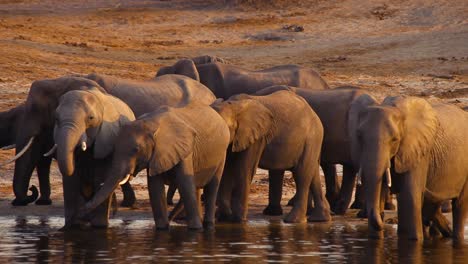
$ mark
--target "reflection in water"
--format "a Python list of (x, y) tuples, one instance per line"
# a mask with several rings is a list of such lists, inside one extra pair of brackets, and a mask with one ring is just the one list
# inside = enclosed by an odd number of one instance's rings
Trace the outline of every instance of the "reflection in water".
[(191, 261), (196, 263), (228, 261), (242, 263), (246, 262), (299, 263), (329, 262), (348, 263), (468, 263), (467, 245), (454, 245), (452, 240), (436, 240), (419, 243), (397, 238), (396, 229), (391, 226), (386, 226), (384, 239), (376, 240), (367, 238), (367, 224), (353, 225), (338, 221), (325, 224), (309, 224), (287, 225), (277, 221), (251, 221), (244, 225), (219, 224), (214, 232), (190, 232), (182, 225), (172, 226), (170, 231), (153, 231), (153, 219), (141, 220), (112, 220), (110, 229), (62, 232), (57, 230), (65, 224), (62, 217), (34, 217), (22, 218), (0, 217), (0, 263), (29, 262), (81, 263), (104, 262), (151, 262)]

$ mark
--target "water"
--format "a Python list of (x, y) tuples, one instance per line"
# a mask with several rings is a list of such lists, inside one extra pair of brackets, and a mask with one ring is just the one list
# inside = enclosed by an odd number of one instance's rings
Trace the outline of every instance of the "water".
[(244, 225), (218, 224), (215, 232), (189, 232), (184, 225), (172, 225), (170, 231), (153, 231), (154, 224), (152, 219), (138, 220), (126, 220), (112, 219), (110, 228), (106, 230), (87, 230), (62, 232), (58, 230), (65, 223), (62, 217), (0, 217), (0, 263), (29, 263), (33, 262), (48, 263), (108, 263), (190, 262), (199, 263), (211, 262), (258, 263), (316, 263), (320, 262), (335, 263), (468, 263), (468, 252), (467, 241), (462, 245), (456, 245), (449, 239), (419, 243), (396, 238), (396, 225), (386, 225), (385, 239), (375, 240), (367, 237), (367, 224), (363, 222), (350, 224), (345, 221), (337, 221), (327, 224), (311, 224), (287, 225), (277, 221), (250, 221)]

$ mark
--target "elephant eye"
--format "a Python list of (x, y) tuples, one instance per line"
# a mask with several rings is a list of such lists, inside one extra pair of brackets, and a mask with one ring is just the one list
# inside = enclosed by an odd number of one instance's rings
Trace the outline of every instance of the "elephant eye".
[(94, 116), (89, 116), (89, 120), (93, 120), (94, 118)]

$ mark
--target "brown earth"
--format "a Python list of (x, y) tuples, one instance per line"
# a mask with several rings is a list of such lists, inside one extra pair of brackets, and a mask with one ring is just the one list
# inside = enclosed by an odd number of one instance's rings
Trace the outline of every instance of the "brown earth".
[[(293, 63), (317, 69), (332, 86), (349, 84), (363, 87), (379, 98), (389, 95), (403, 94), (420, 96), (433, 100), (440, 100), (464, 107), (468, 105), (468, 2), (460, 0), (423, 1), (419, 0), (399, 1), (333, 0), (312, 0), (289, 4), (296, 1), (252, 1), (248, 0), (204, 1), (167, 0), (163, 1), (135, 0), (60, 1), (56, 0), (2, 0), (0, 4), (0, 110), (5, 110), (25, 100), (31, 82), (38, 79), (53, 78), (67, 74), (95, 72), (133, 79), (150, 79), (160, 66), (171, 64), (181, 58), (208, 54), (223, 57), (233, 64), (252, 69), (259, 69), (276, 65)], [(55, 164), (52, 170), (52, 187), (54, 207), (29, 206), (25, 208), (13, 208), (8, 205), (13, 198), (11, 186), (13, 167), (12, 163), (0, 169), (0, 214), (62, 214), (61, 179)], [(264, 172), (255, 183), (252, 189), (252, 214), (260, 216), (260, 210), (266, 203), (267, 187)], [(139, 211), (149, 213), (144, 176), (135, 182), (139, 200), (139, 210), (127, 210), (131, 216)], [(284, 201), (293, 194), (293, 184), (288, 182)], [(13, 151), (1, 151), (0, 162), (12, 156)], [(32, 184), (37, 185), (37, 178), (33, 176)]]

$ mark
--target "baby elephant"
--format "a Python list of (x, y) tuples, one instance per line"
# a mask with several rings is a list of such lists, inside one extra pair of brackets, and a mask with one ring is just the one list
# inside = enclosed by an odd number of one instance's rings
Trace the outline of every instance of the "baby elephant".
[(95, 195), (85, 206), (80, 215), (83, 216), (107, 199), (118, 185), (143, 169), (147, 169), (148, 190), (154, 217), (157, 229), (167, 229), (169, 225), (164, 184), (169, 183), (176, 185), (184, 202), (189, 229), (201, 229), (202, 225), (198, 204), (197, 189), (204, 188), (206, 209), (203, 225), (206, 229), (213, 227), (214, 221), (216, 197), (225, 161), (226, 152), (229, 142), (229, 129), (223, 119), (210, 107), (197, 103), (193, 103), (181, 108), (162, 107), (155, 111), (144, 115), (135, 121), (123, 127), (118, 136), (112, 159), (112, 166), (101, 189)]
[(323, 128), (320, 120), (304, 99), (289, 91), (279, 91), (266, 96), (251, 96), (243, 94), (235, 96), (224, 102), (214, 104), (213, 106), (226, 121), (231, 133), (231, 146), (227, 155), (227, 159), (218, 197), (219, 220), (223, 219), (237, 222), (246, 220), (248, 208), (248, 196), (251, 181), (257, 167), (270, 170), (270, 177), (282, 177), (285, 170), (291, 170), (296, 183), (297, 195), (297, 201), (289, 214), (285, 217), (284, 221), (292, 223), (306, 222), (309, 187), (315, 202), (315, 207), (310, 214), (309, 221), (327, 221), (331, 219), (329, 205), (322, 192), (319, 174), (319, 159), (321, 146), (323, 138)]

